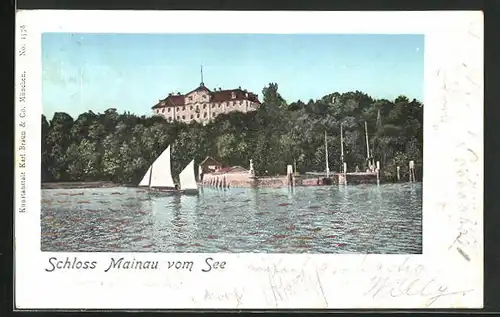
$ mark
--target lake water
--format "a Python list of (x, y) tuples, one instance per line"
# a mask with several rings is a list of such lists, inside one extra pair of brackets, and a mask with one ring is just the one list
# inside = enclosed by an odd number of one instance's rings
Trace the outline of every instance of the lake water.
[(204, 188), (198, 196), (166, 195), (154, 194), (142, 189), (132, 188), (72, 189), (42, 190), (41, 231), (41, 251), (88, 252), (224, 252), (305, 253), (357, 253), (420, 254), (422, 250), (422, 183), (399, 184), (307, 187), (247, 189), (233, 188), (225, 190)]

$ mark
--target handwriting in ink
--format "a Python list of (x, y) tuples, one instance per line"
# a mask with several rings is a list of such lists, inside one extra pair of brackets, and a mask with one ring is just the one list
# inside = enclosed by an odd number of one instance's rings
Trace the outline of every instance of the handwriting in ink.
[(433, 279), (428, 280), (417, 278), (412, 278), (392, 279), (389, 277), (382, 277), (376, 276), (371, 279), (373, 283), (372, 286), (364, 295), (371, 295), (374, 299), (378, 297), (390, 296), (394, 298), (404, 296), (420, 296), (428, 298), (424, 306), (428, 307), (432, 305), (439, 299), (446, 296), (453, 296), (464, 295), (473, 290), (450, 291), (448, 286), (444, 285)]

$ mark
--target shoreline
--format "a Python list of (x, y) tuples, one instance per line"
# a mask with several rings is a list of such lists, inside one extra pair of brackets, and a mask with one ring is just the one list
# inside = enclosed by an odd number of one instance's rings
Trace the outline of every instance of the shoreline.
[[(103, 188), (130, 187), (136, 187), (135, 185), (129, 184), (124, 184), (116, 183), (109, 181), (95, 181), (91, 182), (41, 182), (41, 189), (75, 189), (94, 188), (98, 189)], [(229, 186), (235, 188), (245, 188), (258, 187), (267, 188), (265, 187), (273, 188), (290, 187), (290, 185), (285, 185), (276, 183), (272, 184), (250, 184), (250, 183), (243, 185), (240, 182), (239, 186)], [(325, 186), (331, 186), (339, 184), (297, 184), (292, 187), (302, 187)], [(385, 180), (380, 182), (380, 184), (395, 183), (393, 184), (402, 183), (406, 183), (409, 181), (389, 181)], [(202, 188), (217, 188), (217, 186), (211, 186), (207, 184), (197, 183)], [(352, 182), (348, 185), (362, 185), (363, 183)], [(274, 177), (265, 177), (270, 180), (275, 179), (279, 179), (280, 176)], [(415, 183), (421, 182), (420, 180)]]
[(41, 189), (71, 189), (92, 188), (103, 188), (126, 187), (131, 187), (131, 185), (120, 184), (109, 181), (96, 181), (92, 182), (41, 182)]

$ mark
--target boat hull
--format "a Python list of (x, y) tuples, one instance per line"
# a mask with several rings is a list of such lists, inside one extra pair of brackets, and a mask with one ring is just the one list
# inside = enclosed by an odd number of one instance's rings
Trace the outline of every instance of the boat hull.
[(176, 194), (180, 191), (178, 189), (172, 188), (162, 188), (150, 187), (145, 189), (152, 194), (167, 195), (171, 195)]
[(180, 193), (184, 195), (186, 195), (195, 196), (199, 194), (199, 190), (197, 189), (186, 189), (182, 190), (183, 189), (179, 190)]
[(199, 190), (197, 189), (186, 189), (164, 188), (156, 188), (144, 187), (140, 187), (138, 188), (144, 189), (150, 192), (151, 193), (157, 194), (178, 195), (191, 195), (195, 196), (199, 194)]
[(147, 189), (154, 191), (160, 191), (165, 192), (178, 191), (178, 189), (171, 187), (150, 187)]

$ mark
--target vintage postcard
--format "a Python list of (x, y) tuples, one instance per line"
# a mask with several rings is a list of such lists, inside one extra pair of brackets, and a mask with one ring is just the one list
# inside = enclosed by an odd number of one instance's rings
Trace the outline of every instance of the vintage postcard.
[(172, 309), (220, 308), (248, 309), (319, 308), (481, 308), (483, 303), (483, 17), (481, 12), (233, 12), (212, 11), (148, 12), (118, 11), (18, 11), (16, 21), (15, 308), (20, 309)]

